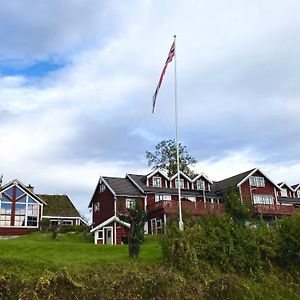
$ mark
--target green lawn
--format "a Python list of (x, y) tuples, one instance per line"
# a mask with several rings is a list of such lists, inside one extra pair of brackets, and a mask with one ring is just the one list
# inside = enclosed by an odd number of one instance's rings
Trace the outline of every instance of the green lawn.
[[(6, 240), (0, 240), (0, 267), (9, 272), (26, 274), (39, 275), (46, 270), (54, 271), (65, 267), (69, 269), (76, 270), (93, 269), (109, 263), (126, 263), (131, 261), (128, 257), (128, 245), (122, 245), (113, 246), (105, 245), (94, 245), (91, 235), (86, 239), (82, 238), (82, 234), (58, 234), (57, 239), (52, 241), (50, 233), (33, 233), (28, 235), (14, 239)], [(137, 261), (140, 263), (150, 264), (159, 262), (161, 258), (161, 251), (156, 237), (148, 236), (141, 248), (140, 256)]]

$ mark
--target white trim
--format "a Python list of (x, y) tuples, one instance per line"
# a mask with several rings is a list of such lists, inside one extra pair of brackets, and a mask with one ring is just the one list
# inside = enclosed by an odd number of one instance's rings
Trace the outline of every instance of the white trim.
[(116, 239), (116, 222), (114, 222), (114, 245), (116, 245), (117, 244)]
[[(192, 182), (191, 178), (185, 174), (181, 171), (180, 170), (179, 175), (181, 175), (187, 180), (190, 182)], [(170, 179), (170, 181), (173, 181), (177, 176), (178, 178), (178, 171), (177, 173), (173, 175)]]
[(87, 225), (90, 225), (81, 217), (75, 217), (59, 216), (47, 216), (42, 215), (41, 218), (42, 220), (43, 218), (50, 219), (52, 218), (57, 219), (69, 219), (74, 220), (78, 219), (80, 220)]
[(116, 216), (113, 216), (103, 222), (92, 229), (89, 231), (92, 233), (101, 228), (104, 227), (112, 222), (115, 222), (119, 223), (124, 226), (128, 228), (130, 228), (130, 224), (126, 222), (122, 221)]
[(143, 193), (145, 193), (143, 189), (134, 181), (136, 180), (133, 180), (129, 174), (126, 174), (126, 178), (127, 176), (129, 180)]
[(114, 190), (110, 187), (106, 180), (102, 177), (100, 177), (100, 178), (107, 187), (111, 192), (115, 197), (116, 195), (116, 194)]
[(203, 173), (201, 173), (197, 175), (192, 181), (193, 183), (197, 180), (202, 177), (212, 185), (214, 183)]
[(169, 181), (170, 180), (169, 177), (164, 174), (160, 169), (157, 169), (155, 170), (146, 176), (147, 178), (147, 180), (158, 173), (160, 173), (163, 177)]
[(300, 188), (300, 184), (299, 184), (292, 190), (295, 192)]
[(281, 188), (285, 185), (290, 191), (294, 192), (293, 188), (284, 182), (280, 183), (278, 186)]
[(5, 192), (5, 190), (11, 186), (18, 186), (25, 194), (29, 195), (34, 198), (35, 198), (36, 201), (40, 202), (42, 202), (37, 204), (41, 205), (43, 204), (46, 205), (48, 204), (33, 192), (28, 189), (25, 185), (18, 180), (16, 179), (15, 179), (0, 187), (0, 193)]
[(261, 171), (259, 170), (261, 169), (256, 168), (248, 174), (244, 179), (237, 184), (237, 188), (238, 187), (247, 181), (251, 176), (257, 172), (260, 172), (263, 176), (264, 177), (269, 180), (272, 184), (280, 190), (282, 189), (272, 180), (268, 177)]

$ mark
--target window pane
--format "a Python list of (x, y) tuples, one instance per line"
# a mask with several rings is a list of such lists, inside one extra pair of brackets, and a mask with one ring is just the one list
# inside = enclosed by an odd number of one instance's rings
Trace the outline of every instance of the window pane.
[(24, 195), (24, 193), (21, 189), (17, 188), (16, 189), (16, 198), (20, 197), (20, 196)]
[(37, 226), (37, 217), (29, 216), (27, 218), (27, 226)]
[(1, 215), (10, 215), (11, 213), (11, 208), (12, 204), (10, 203), (3, 203), (2, 201), (1, 206), (1, 212), (0, 210)]
[(20, 203), (16, 203), (15, 208), (15, 214), (18, 215), (25, 215), (26, 208), (26, 204)]
[(28, 198), (28, 203), (32, 204), (36, 204), (37, 203), (33, 198), (29, 197)]
[(10, 197), (11, 198), (12, 198), (13, 190), (13, 188), (10, 188), (6, 190), (5, 191), (4, 193)]
[(25, 215), (23, 216), (17, 216), (16, 214), (15, 219), (14, 225), (17, 226), (25, 226)]
[(28, 216), (37, 216), (38, 214), (38, 205), (36, 204), (28, 204), (27, 213)]

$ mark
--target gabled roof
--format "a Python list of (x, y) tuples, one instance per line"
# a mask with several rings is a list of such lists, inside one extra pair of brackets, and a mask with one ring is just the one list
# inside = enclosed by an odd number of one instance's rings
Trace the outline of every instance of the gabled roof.
[(128, 178), (110, 177), (109, 177), (104, 176), (100, 178), (104, 180), (104, 181), (114, 192), (116, 196), (134, 196), (138, 197), (143, 195), (142, 194), (134, 185)]
[[(181, 171), (179, 172), (180, 174), (180, 176), (182, 176), (190, 182), (192, 182), (192, 179)], [(176, 177), (177, 179), (178, 173), (175, 173), (170, 179), (170, 180), (174, 180)]]
[(2, 191), (6, 189), (15, 184), (16, 184), (24, 191), (36, 200), (41, 203), (45, 205), (47, 205), (43, 199), (42, 199), (36, 194), (26, 187), (26, 185), (25, 185), (18, 180), (16, 179), (15, 179), (0, 187), (0, 191)]
[[(177, 195), (178, 193), (178, 189), (176, 188), (154, 187), (151, 187), (146, 185), (147, 177), (144, 175), (131, 174), (127, 174), (127, 177), (134, 183), (137, 188), (144, 193), (149, 193), (166, 194)], [(201, 196), (203, 195), (203, 191), (199, 190), (192, 190), (182, 189), (181, 192), (182, 196)]]
[(44, 207), (43, 211), (43, 215), (46, 216), (52, 216), (73, 217), (80, 217), (79, 213), (67, 195), (54, 195), (40, 194), (39, 197), (43, 199), (47, 204), (48, 205)]
[(192, 182), (194, 182), (200, 178), (202, 177), (211, 184), (213, 184), (213, 183), (205, 174), (201, 173), (200, 174), (196, 174), (194, 178), (193, 177)]
[(128, 228), (130, 228), (130, 224), (126, 222), (120, 220), (119, 217), (115, 216), (112, 216), (112, 217), (106, 220), (89, 231), (92, 233), (99, 229), (100, 229), (105, 226), (108, 225), (113, 222), (116, 222)]
[(277, 185), (281, 188), (283, 188), (285, 186), (286, 187), (293, 192), (294, 192), (294, 189), (290, 186), (284, 182), (282, 182)]
[(214, 189), (217, 191), (225, 190), (230, 188), (237, 187), (237, 186), (239, 183), (256, 169), (252, 169), (247, 171), (233, 176), (217, 182), (214, 182)]
[(291, 188), (295, 191), (296, 191), (300, 188), (300, 184), (294, 184), (296, 185), (292, 185)]
[(255, 169), (252, 169), (242, 173), (236, 175), (225, 179), (221, 181), (215, 183), (215, 187), (214, 187), (216, 191), (225, 190), (234, 187), (238, 187), (240, 186), (254, 174), (257, 172), (261, 173), (264, 177), (270, 181), (277, 189), (281, 190), (281, 188), (273, 181), (261, 171), (257, 168), (253, 168)]
[(168, 176), (165, 174), (164, 173), (164, 172), (159, 169), (157, 169), (147, 175), (145, 176), (148, 178), (150, 178), (158, 173), (162, 175), (165, 179), (170, 180)]

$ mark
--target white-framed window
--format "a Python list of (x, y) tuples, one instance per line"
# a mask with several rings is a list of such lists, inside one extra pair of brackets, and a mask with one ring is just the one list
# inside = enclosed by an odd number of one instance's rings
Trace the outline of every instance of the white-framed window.
[(273, 196), (267, 195), (255, 195), (254, 194), (253, 199), (254, 204), (260, 204), (273, 205), (274, 203)]
[(163, 225), (163, 221), (161, 219), (154, 218), (150, 219), (151, 233), (152, 234), (157, 234), (162, 232)]
[(300, 198), (300, 189), (298, 190), (297, 191), (297, 198)]
[(99, 192), (101, 193), (105, 191), (106, 189), (106, 185), (102, 183), (99, 188)]
[(94, 205), (94, 212), (96, 212), (100, 210), (100, 202), (96, 202)]
[(287, 191), (286, 187), (285, 189), (284, 187), (281, 191), (281, 196), (283, 197), (287, 197), (288, 196)]
[(264, 177), (252, 176), (249, 178), (250, 184), (251, 186), (260, 187), (264, 187), (265, 185), (265, 181)]
[(99, 230), (98, 233), (98, 239), (103, 239), (103, 230)]
[[(184, 180), (182, 179), (180, 179), (180, 188), (184, 188)], [(175, 187), (178, 188), (178, 179), (176, 179), (175, 182)]]
[(126, 208), (129, 209), (134, 209), (136, 204), (136, 200), (131, 198), (126, 198)]
[(197, 180), (197, 190), (205, 190), (205, 181), (201, 180)]
[(171, 201), (172, 199), (171, 200), (171, 195), (167, 194), (156, 194), (155, 197), (155, 202), (164, 201)]
[(196, 197), (194, 196), (188, 196), (184, 197), (184, 198), (192, 202), (196, 202)]
[(156, 187), (161, 187), (162, 186), (162, 182), (161, 177), (155, 176), (153, 178), (153, 186)]
[(62, 223), (63, 226), (73, 225), (73, 221), (71, 220), (63, 220)]

